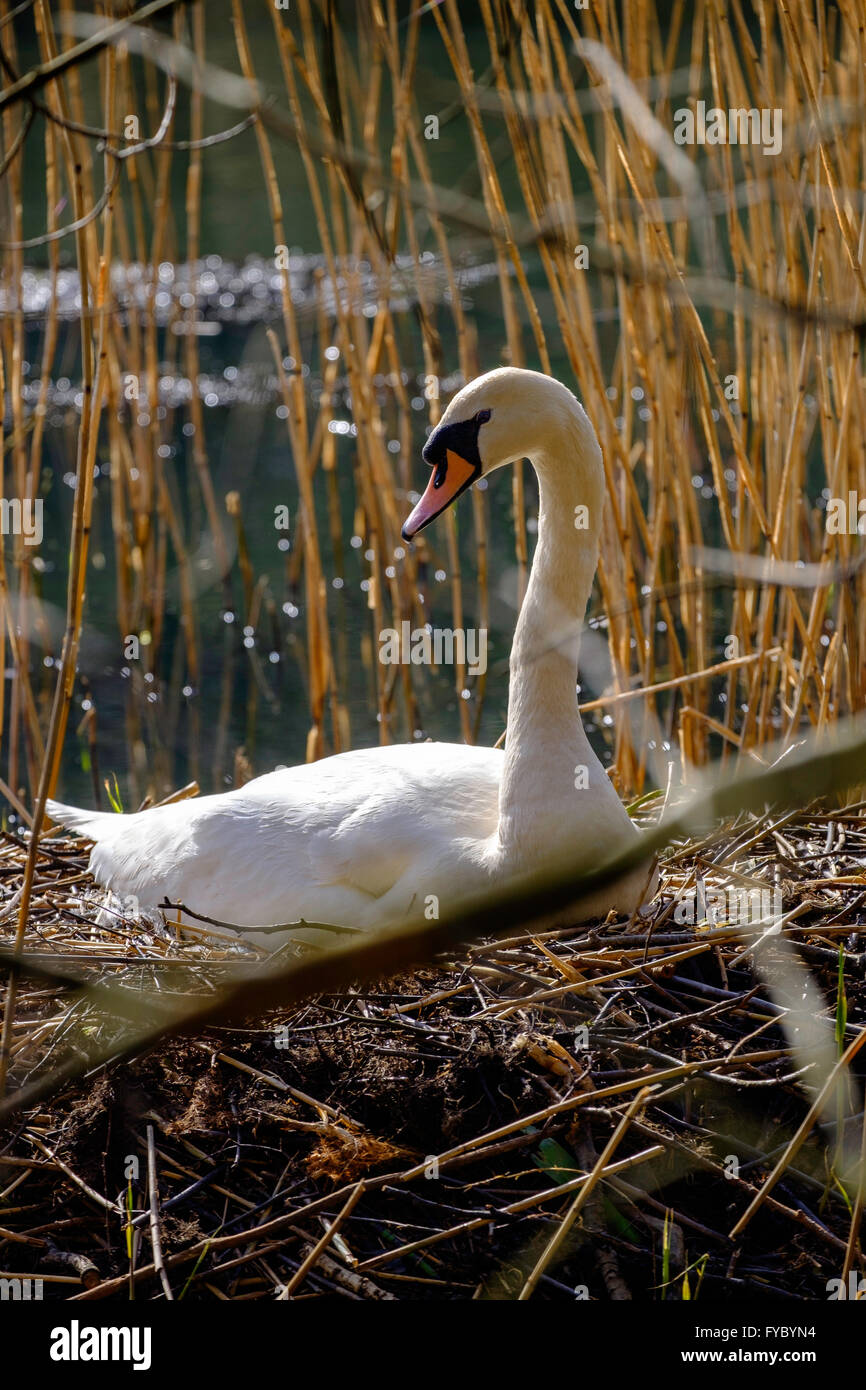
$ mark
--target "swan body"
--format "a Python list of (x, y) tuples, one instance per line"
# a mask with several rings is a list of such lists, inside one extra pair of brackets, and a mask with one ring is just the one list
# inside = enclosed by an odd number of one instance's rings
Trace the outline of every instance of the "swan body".
[[(567, 854), (580, 864), (596, 865), (638, 835), (584, 733), (577, 708), (576, 681), (579, 631), (595, 570), (605, 488), (600, 451), (593, 428), (575, 397), (560, 383), (539, 373), (506, 367), (477, 378), (454, 397), (423, 451), (433, 470), (429, 486), (403, 529), (409, 540), (482, 474), (527, 455), (539, 475), (540, 509), (536, 555), (513, 641), (506, 750), (441, 743), (394, 745), (354, 751), (260, 776), (238, 789), (129, 814), (95, 812), (48, 802), (51, 818), (95, 841), (89, 865), (96, 880), (121, 898), (132, 896), (146, 914), (166, 902), (182, 903), (195, 914), (244, 929), (303, 921), (372, 929), (422, 915), (435, 900), (435, 915), (444, 917), (465, 898)], [(654, 890), (650, 864), (642, 864), (617, 883), (575, 904), (582, 918), (636, 911)]]

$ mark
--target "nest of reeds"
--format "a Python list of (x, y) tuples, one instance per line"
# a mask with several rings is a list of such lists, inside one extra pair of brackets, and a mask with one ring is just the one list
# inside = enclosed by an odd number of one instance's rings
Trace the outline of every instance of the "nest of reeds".
[[(47, 963), (49, 976), (20, 975), (9, 1080), (10, 1092), (72, 1065), (80, 1074), (16, 1113), (0, 1133), (0, 1274), (43, 1279), (44, 1297), (139, 1299), (247, 1299), (344, 1297), (356, 1299), (507, 1298), (678, 1300), (825, 1299), (863, 1274), (858, 1236), (862, 1195), (861, 1134), (855, 1041), (866, 1023), (863, 933), (866, 817), (858, 804), (842, 811), (739, 817), (700, 842), (671, 846), (653, 916), (637, 928), (617, 921), (487, 939), (413, 973), (323, 996), (86, 1068), (88, 1049), (111, 1038), (112, 1021), (57, 972), (169, 997), (216, 991), (257, 961), (257, 950), (198, 933), (183, 939), (121, 920), (97, 926), (81, 841), (51, 840), (40, 858), (24, 952), (27, 969)], [(774, 915), (746, 928), (709, 909), (733, 889), (773, 893)], [(851, 1065), (828, 1087), (806, 1035), (809, 1016)], [(8, 901), (21, 875), (25, 849), (8, 836), (0, 861)]]

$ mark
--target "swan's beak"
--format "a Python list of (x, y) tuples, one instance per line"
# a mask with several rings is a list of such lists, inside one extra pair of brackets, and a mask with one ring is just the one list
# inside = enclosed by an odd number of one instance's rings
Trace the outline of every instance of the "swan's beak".
[(449, 449), (445, 454), (445, 459), (434, 468), (431, 478), (423, 495), (409, 516), (402, 529), (403, 540), (411, 541), (417, 533), (445, 510), (480, 474), (480, 466), (471, 464), (460, 455)]

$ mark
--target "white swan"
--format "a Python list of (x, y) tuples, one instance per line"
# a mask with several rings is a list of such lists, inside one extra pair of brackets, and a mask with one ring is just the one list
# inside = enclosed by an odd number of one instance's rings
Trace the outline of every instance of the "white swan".
[[(167, 900), (207, 917), (246, 928), (305, 920), (373, 929), (421, 913), (434, 897), (442, 917), (465, 896), (569, 852), (577, 862), (597, 863), (637, 833), (585, 735), (576, 703), (577, 638), (596, 567), (604, 494), (601, 452), (593, 427), (574, 395), (555, 379), (530, 371), (503, 367), (477, 378), (455, 395), (422, 452), (434, 474), (402, 532), (408, 541), (481, 475), (528, 456), (539, 476), (540, 502), (537, 548), (512, 648), (506, 750), (432, 743), (385, 746), (353, 751), (259, 777), (236, 790), (129, 814), (99, 813), (48, 802), (52, 819), (95, 840), (89, 864), (95, 879), (121, 897), (134, 896), (145, 913)], [(611, 907), (630, 914), (655, 890), (647, 863), (612, 887), (578, 903), (579, 917), (605, 916)]]

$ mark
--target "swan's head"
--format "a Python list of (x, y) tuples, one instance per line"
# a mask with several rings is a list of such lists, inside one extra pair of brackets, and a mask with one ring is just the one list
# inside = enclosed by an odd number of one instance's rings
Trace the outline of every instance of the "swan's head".
[(559, 432), (570, 421), (586, 429), (597, 450), (594, 432), (579, 402), (565, 386), (542, 373), (516, 368), (500, 368), (478, 377), (461, 389), (449, 404), (422, 451), (422, 457), (433, 471), (427, 488), (402, 528), (403, 539), (411, 540), (479, 478), (503, 466), (537, 454), (554, 431)]

